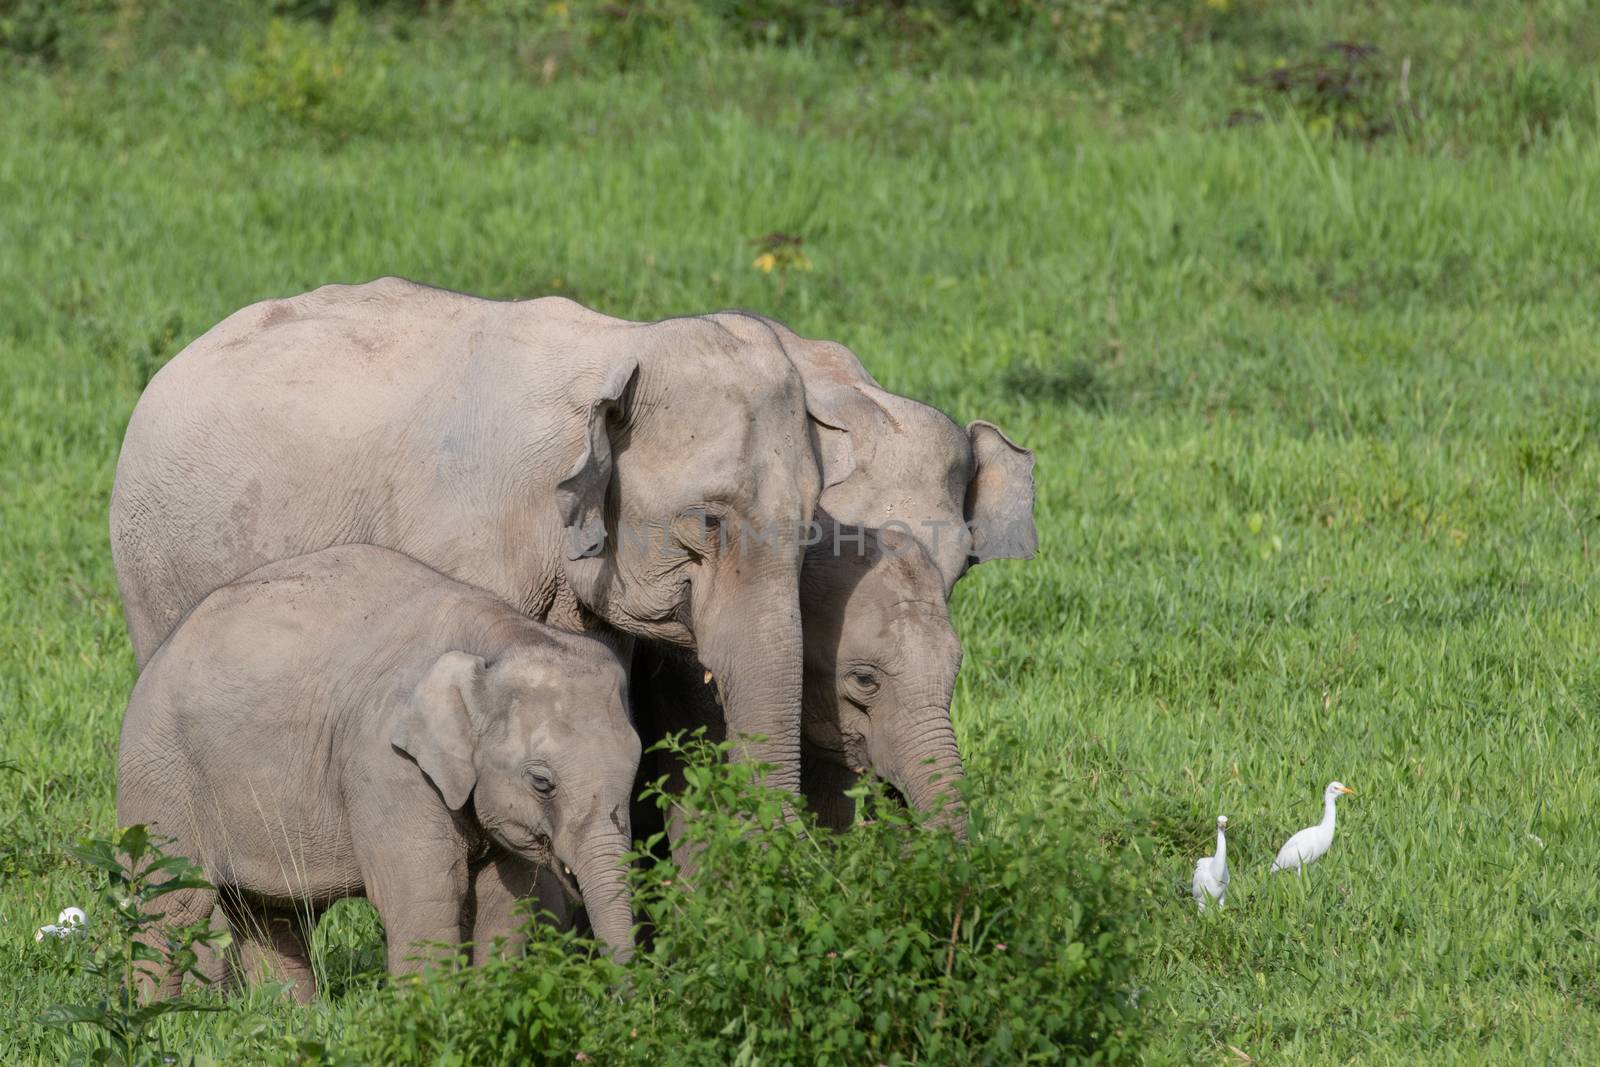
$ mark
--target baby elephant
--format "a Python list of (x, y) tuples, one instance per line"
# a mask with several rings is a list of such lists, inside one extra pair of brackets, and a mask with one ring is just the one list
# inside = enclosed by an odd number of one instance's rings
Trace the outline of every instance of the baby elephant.
[(965, 821), (956, 787), (964, 772), (949, 712), (963, 655), (961, 643), (950, 622), (943, 576), (925, 549), (908, 534), (895, 529), (826, 528), (823, 539), (808, 550), (802, 572), (800, 597), (804, 630), (803, 793), (824, 826), (844, 830), (854, 821), (854, 801), (844, 794), (864, 771), (873, 771), (894, 786), (915, 809), (940, 812), (934, 822), (964, 837)]
[[(855, 802), (847, 793), (867, 771), (886, 779), (917, 810), (939, 812), (931, 822), (963, 837), (967, 829), (957, 786), (965, 774), (949, 712), (963, 655), (960, 641), (949, 619), (944, 578), (926, 550), (906, 532), (833, 525), (824, 518), (820, 538), (807, 552), (801, 574), (800, 604), (804, 636), (802, 732), (802, 793), (822, 826), (846, 830), (855, 819)], [(635, 660), (637, 713), (642, 728), (653, 738), (702, 727), (713, 740), (724, 737), (711, 677), (695, 666), (665, 657)], [(645, 781), (666, 777), (668, 792), (684, 791), (684, 769), (671, 753), (655, 752), (648, 759)], [(675, 846), (686, 829), (684, 812), (674, 807), (664, 827)], [(649, 805), (637, 807), (641, 827), (655, 817)], [(679, 854), (677, 860), (691, 870), (693, 858)]]
[[(470, 937), (475, 913), (510, 911), (509, 889), (496, 874), (497, 858), (572, 869), (596, 933), (619, 960), (630, 956), (632, 917), (620, 860), (630, 847), (629, 801), (641, 749), (626, 712), (625, 674), (614, 652), (596, 639), (551, 630), (483, 592), (386, 549), (352, 544), (268, 565), (213, 593), (196, 607), (147, 665), (134, 690), (122, 730), (117, 812), (121, 825), (144, 823), (203, 868), (215, 890), (183, 890), (165, 897), (163, 924), (177, 926), (205, 919), (220, 898), (250, 972), (264, 968), (308, 1000), (316, 989), (308, 955), (309, 931), (321, 911), (340, 898), (369, 895), (386, 927), (390, 971), (415, 969), (426, 943), (456, 944)], [(174, 996), (183, 976), (167, 970), (146, 993)], [(162, 931), (152, 929), (149, 942), (159, 951)]]

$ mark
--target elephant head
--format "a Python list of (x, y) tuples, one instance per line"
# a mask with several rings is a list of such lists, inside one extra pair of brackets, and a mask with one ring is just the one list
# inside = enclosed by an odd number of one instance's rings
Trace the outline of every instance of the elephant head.
[(828, 412), (825, 426), (813, 428), (819, 455), (826, 457), (831, 449), (848, 448), (849, 475), (825, 485), (818, 506), (839, 522), (907, 531), (924, 546), (943, 577), (946, 597), (969, 566), (997, 558), (1031, 559), (1038, 547), (1034, 519), (1033, 453), (1016, 444), (992, 423), (976, 419), (963, 429), (938, 409), (883, 389), (849, 348), (834, 342), (801, 337), (778, 322), (743, 312), (722, 312), (716, 317), (747, 335), (767, 331), (777, 336), (803, 380), (808, 406)]
[(965, 826), (952, 788), (964, 773), (950, 718), (950, 706), (963, 651), (946, 609), (943, 576), (917, 540), (895, 531), (826, 526), (822, 540), (809, 549), (803, 574), (801, 595), (805, 632), (805, 681), (802, 726), (807, 748), (815, 755), (857, 773), (870, 769), (888, 780), (916, 809), (943, 808), (937, 820), (962, 835)]
[[(711, 318), (685, 318), (655, 323), (587, 326), (582, 342), (614, 355), (590, 378), (576, 408), (585, 418), (579, 451), (554, 493), (565, 551), (563, 582), (584, 611), (629, 634), (692, 650), (716, 678), (730, 738), (746, 739), (742, 755), (771, 765), (770, 785), (798, 790), (802, 642), (797, 586), (807, 531), (820, 493), (851, 473), (850, 443), (823, 399), (810, 398), (776, 336), (765, 327), (737, 334)], [(828, 448), (814, 446), (826, 434)]]
[(393, 726), (390, 743), (413, 759), (453, 813), (470, 807), (478, 823), (500, 846), (559, 873), (572, 869), (594, 930), (620, 962), (632, 953), (632, 916), (622, 859), (631, 846), (629, 804), (641, 746), (627, 718), (624, 673), (620, 664), (589, 655), (551, 658), (548, 649), (511, 649), (492, 663), (460, 651), (444, 652), (420, 682)]

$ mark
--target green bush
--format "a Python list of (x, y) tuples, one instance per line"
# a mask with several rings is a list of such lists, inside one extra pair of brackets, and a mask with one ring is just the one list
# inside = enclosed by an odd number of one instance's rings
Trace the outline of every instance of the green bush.
[(317, 19), (330, 22), (342, 11), (348, 9), (364, 12), (406, 14), (426, 14), (451, 7), (450, 0), (272, 0), (270, 7), (274, 13), (292, 17)]
[(163, 920), (157, 901), (173, 892), (208, 887), (201, 870), (185, 857), (167, 855), (141, 824), (101, 837), (85, 838), (68, 850), (73, 857), (99, 873), (102, 883), (96, 914), (103, 916), (86, 929), (92, 941), (76, 953), (70, 943), (63, 952), (96, 986), (100, 998), (87, 1003), (57, 1004), (39, 1015), (39, 1024), (76, 1030), (81, 1044), (69, 1063), (132, 1067), (176, 1062), (158, 1028), (168, 1014), (221, 1011), (221, 1006), (177, 997), (141, 1005), (137, 982), (140, 976), (158, 977), (169, 967), (186, 976), (198, 974), (200, 946), (219, 953), (229, 944), (229, 933), (210, 929), (207, 920), (163, 932), (163, 952), (137, 939)]
[(1270, 94), (1284, 101), (1286, 106), (1299, 114), (1308, 131), (1369, 140), (1391, 133), (1418, 114), (1398, 93), (1387, 65), (1381, 61), (1377, 46), (1347, 42), (1325, 43), (1315, 58), (1294, 64), (1279, 63), (1255, 80)]
[(96, 28), (112, 8), (111, 0), (0, 0), (0, 51), (48, 62), (57, 62), (84, 49)]
[(363, 21), (354, 6), (342, 6), (327, 26), (313, 22), (274, 17), (262, 33), (246, 45), (243, 65), (229, 84), (235, 102), (243, 107), (257, 109), (301, 128), (342, 138), (380, 128), (387, 108), (386, 84), (390, 60), (382, 46), (372, 43), (371, 26)]
[(933, 57), (953, 46), (983, 42), (1012, 45), (1059, 61), (1093, 62), (1115, 54), (1140, 52), (1152, 38), (1189, 20), (1228, 6), (1199, 0), (999, 0), (848, 0), (820, 5), (799, 0), (710, 0), (707, 6), (744, 35), (773, 41), (842, 40), (861, 46), (886, 39), (897, 40)]
[[(428, 27), (479, 28), (479, 37), (512, 46), (547, 79), (559, 71), (622, 70), (714, 51), (721, 42), (825, 46), (868, 57), (921, 65), (973, 60), (995, 50), (1073, 66), (1098, 64), (1198, 34), (1233, 5), (1229, 0), (829, 0), (820, 4), (794, 0), (299, 0), (254, 4), (246, 0), (217, 0), (199, 7), (167, 0), (0, 0), (0, 47), (51, 61), (87, 57), (97, 43), (117, 42), (140, 52), (174, 45), (230, 48), (240, 36), (250, 40), (270, 17), (272, 27), (252, 51), (256, 83), (244, 94), (295, 116), (313, 115), (347, 90), (330, 71), (352, 57), (336, 53), (351, 41), (350, 26), (387, 27), (401, 33), (426, 32)], [(262, 77), (261, 69), (284, 72), (278, 78)]]
[(919, 825), (922, 820), (881, 796), (864, 798), (878, 815), (844, 836), (818, 831), (804, 816), (786, 819), (783, 797), (751, 785), (745, 770), (720, 762), (718, 748), (699, 748), (684, 797), (700, 852), (691, 890), (671, 863), (655, 863), (636, 875), (636, 908), (651, 937), (626, 969), (589, 953), (574, 936), (535, 926), (528, 959), (418, 979), (366, 1007), (335, 1040), (337, 1059), (315, 1047), (327, 1062), (442, 1063), (596, 1062), (601, 1063), (911, 1063), (1123, 1062), (1135, 1059), (1144, 1034), (1134, 983), (1144, 901), (1127, 865), (1078, 831), (1081, 815), (1063, 790), (1030, 814), (1000, 826), (989, 823), (981, 798), (973, 798), (970, 842)]
[(510, 40), (522, 65), (537, 71), (546, 82), (559, 74), (629, 70), (711, 52), (717, 47), (717, 25), (697, 0), (561, 0), (552, 4), (526, 0), (468, 0), (454, 8), (456, 23), (502, 43)]
[(1200, 32), (1231, 5), (1225, 0), (833, 0), (819, 4), (798, 0), (560, 0), (464, 0), (451, 9), (460, 22), (482, 19), (515, 29), (525, 61), (546, 74), (597, 67), (623, 69), (713, 47), (720, 42), (840, 48), (860, 56), (921, 65), (973, 59), (996, 50), (1078, 67), (1146, 52), (1150, 47)]

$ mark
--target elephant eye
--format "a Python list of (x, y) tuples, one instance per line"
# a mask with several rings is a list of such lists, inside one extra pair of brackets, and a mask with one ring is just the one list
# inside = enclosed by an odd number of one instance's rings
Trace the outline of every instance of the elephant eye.
[(541, 764), (527, 766), (523, 772), (531, 789), (542, 797), (548, 798), (554, 793), (555, 787), (554, 779), (548, 767)]
[(880, 683), (878, 672), (867, 666), (857, 666), (849, 669), (845, 675), (846, 695), (855, 700), (869, 699), (877, 692)]
[(724, 546), (723, 518), (714, 505), (699, 505), (685, 510), (674, 525), (674, 533), (681, 546), (693, 555), (704, 557), (710, 556)]

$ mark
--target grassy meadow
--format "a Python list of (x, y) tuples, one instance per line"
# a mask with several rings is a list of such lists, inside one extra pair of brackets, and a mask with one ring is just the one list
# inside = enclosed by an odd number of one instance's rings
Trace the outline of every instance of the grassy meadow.
[[(1083, 847), (1134, 866), (1146, 939), (1135, 982), (1146, 1060), (1158, 1063), (1593, 1062), (1600, 1058), (1600, 358), (1600, 17), (1582, 3), (1169, 3), (1137, 40), (1047, 47), (950, 18), (947, 34), (752, 31), (729, 13), (674, 24), (685, 4), (633, 4), (626, 19), (567, 5), (300, 5), (191, 17), (156, 2), (104, 4), (31, 46), (14, 26), (38, 5), (0, 2), (0, 211), (0, 1063), (64, 1062), (82, 1037), (30, 1021), (50, 1004), (92, 998), (92, 988), (33, 929), (92, 897), (91, 876), (62, 847), (113, 827), (116, 735), (134, 673), (106, 542), (107, 501), (125, 420), (153, 370), (234, 308), (270, 296), (390, 274), (503, 299), (557, 293), (632, 319), (744, 306), (853, 347), (882, 384), (968, 419), (988, 418), (1036, 453), (1039, 558), (975, 568), (952, 605), (967, 654), (953, 713), (991, 834), (1002, 835), (1052, 790), (1075, 795)], [(330, 1058), (388, 989), (371, 911), (350, 903), (320, 933), (328, 996), (308, 1010), (260, 992), (163, 1025), (199, 1063)], [(1278, 844), (1319, 817), (1323, 785), (1349, 783), (1332, 852), (1301, 881), (1265, 873)], [(1187, 880), (1227, 813), (1233, 888), (1222, 913), (1195, 916)], [(797, 234), (808, 264), (761, 272), (755, 238)]]

